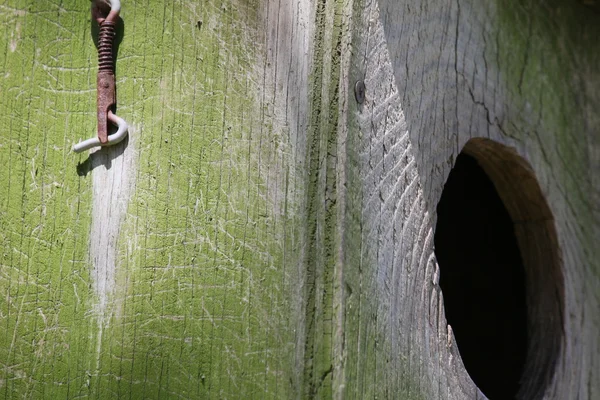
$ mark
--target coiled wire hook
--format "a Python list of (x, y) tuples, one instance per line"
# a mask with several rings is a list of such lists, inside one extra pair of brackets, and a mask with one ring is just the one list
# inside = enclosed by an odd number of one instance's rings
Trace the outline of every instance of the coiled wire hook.
[[(72, 150), (78, 153), (99, 146), (109, 146), (121, 142), (128, 134), (128, 125), (124, 120), (113, 113), (112, 109), (116, 103), (115, 68), (113, 54), (113, 46), (115, 35), (115, 29), (121, 7), (120, 0), (95, 0), (92, 9), (92, 15), (97, 21), (99, 26), (98, 49), (98, 57), (99, 67), (97, 81), (97, 103), (98, 137), (85, 140), (75, 145)], [(117, 132), (112, 135), (108, 135), (108, 121), (117, 126)], [(110, 10), (105, 18), (101, 15), (106, 12), (106, 3), (110, 3)]]

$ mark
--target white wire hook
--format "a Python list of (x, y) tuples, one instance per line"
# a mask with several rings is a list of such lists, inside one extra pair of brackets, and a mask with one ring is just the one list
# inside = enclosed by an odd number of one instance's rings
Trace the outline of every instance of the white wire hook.
[[(110, 146), (118, 143), (125, 139), (128, 133), (128, 124), (121, 118), (115, 115), (112, 111), (108, 111), (108, 117), (111, 122), (115, 124), (118, 128), (117, 132), (112, 135), (109, 135), (107, 144), (104, 146)], [(79, 153), (90, 149), (102, 145), (100, 141), (97, 137), (95, 137), (81, 142), (73, 146), (73, 152)]]
[(109, 15), (105, 18), (110, 19), (113, 17), (115, 17), (120, 13), (121, 7), (121, 5), (120, 0), (94, 0), (95, 5), (93, 6), (97, 9), (101, 7), (100, 6), (99, 3), (103, 3), (109, 5), (111, 8)]

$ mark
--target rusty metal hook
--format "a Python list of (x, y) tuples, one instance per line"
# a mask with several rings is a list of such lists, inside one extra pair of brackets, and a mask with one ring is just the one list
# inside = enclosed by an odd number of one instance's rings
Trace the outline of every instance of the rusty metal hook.
[[(81, 152), (96, 146), (107, 146), (115, 144), (121, 141), (127, 136), (128, 124), (121, 118), (115, 115), (112, 110), (116, 103), (115, 68), (113, 54), (113, 47), (116, 25), (121, 8), (120, 0), (110, 0), (110, 9), (105, 18), (107, 0), (95, 0), (92, 9), (92, 15), (99, 24), (98, 57), (99, 67), (97, 79), (97, 103), (98, 137), (83, 141), (73, 147), (73, 151)], [(117, 125), (118, 129), (116, 133), (108, 136), (108, 122)]]

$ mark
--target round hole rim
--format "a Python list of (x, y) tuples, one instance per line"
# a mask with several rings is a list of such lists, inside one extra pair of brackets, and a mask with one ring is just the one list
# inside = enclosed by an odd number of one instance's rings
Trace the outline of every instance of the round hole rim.
[(474, 158), (493, 184), (512, 221), (525, 273), (525, 299), (527, 311), (527, 348), (516, 399), (542, 399), (554, 378), (564, 342), (564, 308), (565, 304), (563, 262), (554, 217), (534, 171), (530, 164), (515, 149), (487, 138), (473, 138), (466, 143), (461, 152)]

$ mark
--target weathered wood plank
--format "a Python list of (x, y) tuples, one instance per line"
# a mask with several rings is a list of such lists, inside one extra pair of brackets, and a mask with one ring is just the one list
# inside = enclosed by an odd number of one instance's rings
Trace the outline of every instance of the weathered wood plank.
[[(472, 399), (481, 397), (462, 365), (451, 330), (445, 319), (433, 243), (437, 204), (454, 160), (468, 140), (477, 137), (489, 138), (513, 148), (533, 169), (553, 216), (550, 227), (557, 232), (565, 289), (562, 348), (555, 374), (544, 398), (555, 399), (575, 397), (592, 399), (600, 396), (600, 336), (599, 269), (597, 246), (598, 236), (598, 125), (600, 92), (598, 15), (573, 2), (488, 2), (384, 1), (365, 1), (355, 22), (351, 80), (365, 79), (367, 98), (364, 104), (351, 108), (348, 154), (349, 198), (345, 276), (348, 289), (346, 316), (347, 358), (348, 396), (360, 398), (376, 393), (379, 397)], [(536, 279), (561, 278), (548, 270), (546, 275), (536, 275)], [(545, 289), (533, 282), (530, 287)]]
[(304, 342), (298, 320), (303, 275), (304, 133), (307, 123), (307, 92), (311, 5), (288, 2), (226, 1), (123, 1), (124, 31), (117, 58), (118, 113), (132, 125), (128, 143), (86, 156), (71, 153), (72, 144), (95, 134), (95, 86), (96, 52), (91, 35), (89, 1), (0, 1), (0, 108), (0, 159), (6, 166), (0, 173), (0, 246), (2, 253), (0, 280), (0, 396), (7, 398), (290, 398), (301, 389), (304, 351), (296, 352), (296, 342)]
[[(447, 325), (433, 244), (437, 202), (458, 153), (475, 136), (509, 146), (535, 174), (554, 219), (542, 222), (556, 231), (564, 279), (564, 336), (557, 368), (545, 399), (600, 397), (600, 266), (597, 245), (600, 238), (600, 83), (599, 17), (574, 1), (474, 2), (341, 0), (305, 1), (177, 1), (123, 0), (124, 30), (117, 61), (119, 114), (132, 124), (130, 140), (122, 145), (79, 157), (70, 151), (72, 144), (95, 133), (95, 58), (88, 4), (79, 0), (0, 0), (0, 109), (0, 187), (0, 396), (7, 398), (328, 398), (483, 399), (463, 366), (451, 327)], [(366, 101), (358, 105), (351, 90), (358, 79), (366, 81)], [(523, 242), (536, 237), (524, 223), (519, 234)], [(534, 246), (533, 259), (545, 250)]]

